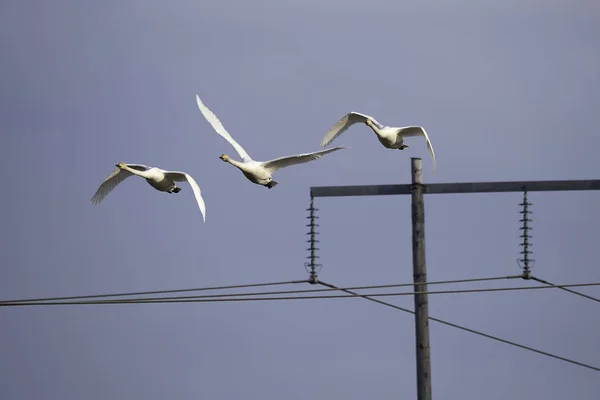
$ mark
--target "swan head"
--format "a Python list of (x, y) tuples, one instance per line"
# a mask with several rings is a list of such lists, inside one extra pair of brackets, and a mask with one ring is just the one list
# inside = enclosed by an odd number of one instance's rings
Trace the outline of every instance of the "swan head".
[(222, 154), (219, 158), (225, 162), (229, 161), (229, 156), (226, 154)]
[(117, 166), (115, 167), (122, 168), (126, 165), (122, 162), (121, 162), (115, 165)]

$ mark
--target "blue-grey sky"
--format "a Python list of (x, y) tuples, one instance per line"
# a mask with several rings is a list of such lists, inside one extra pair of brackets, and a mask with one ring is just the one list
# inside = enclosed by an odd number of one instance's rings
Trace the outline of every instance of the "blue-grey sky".
[[(405, 183), (410, 181), (410, 157), (422, 157), (425, 182), (598, 178), (600, 140), (595, 123), (600, 105), (600, 8), (595, 1), (412, 1), (266, 0), (172, 1), (10, 0), (0, 3), (0, 166), (4, 172), (0, 252), (2, 267), (0, 295), (3, 299), (165, 289), (305, 279), (306, 217), (310, 186)], [(353, 399), (416, 398), (413, 316), (358, 299), (212, 304), (172, 304), (3, 308), (0, 312), (0, 399), (281, 399)], [(433, 398), (558, 400), (574, 395), (594, 399), (600, 396), (598, 373), (431, 322)], [(538, 291), (430, 296), (430, 315), (591, 364), (600, 365), (599, 305), (563, 292)], [(340, 286), (411, 282), (410, 201), (409, 197), (319, 198), (321, 279)], [(520, 194), (431, 196), (426, 198), (426, 244), (429, 281), (517, 274)], [(600, 193), (532, 193), (535, 275), (559, 283), (599, 282), (597, 251)], [(248, 182), (239, 171), (217, 159), (223, 153), (238, 156), (210, 127), (195, 106), (196, 92), (255, 160), (317, 150), (324, 133), (347, 111), (362, 111), (389, 125), (421, 125), (428, 129), (439, 164), (434, 176), (423, 139), (412, 138), (403, 152), (384, 149), (366, 126), (355, 126), (334, 143), (352, 147), (307, 164), (278, 171), (274, 178), (281, 184), (272, 190)], [(177, 196), (157, 192), (139, 178), (128, 178), (97, 207), (89, 202), (98, 186), (120, 161), (189, 172), (201, 187), (208, 208), (205, 225), (187, 184)], [(412, 297), (390, 300), (412, 309)], [(588, 288), (585, 293), (600, 295), (599, 289)]]

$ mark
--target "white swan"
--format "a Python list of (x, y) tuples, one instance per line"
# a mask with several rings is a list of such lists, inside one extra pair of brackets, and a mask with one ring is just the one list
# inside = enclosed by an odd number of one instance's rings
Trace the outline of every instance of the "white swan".
[(139, 164), (132, 164), (118, 163), (116, 168), (105, 180), (100, 186), (94, 195), (91, 200), (93, 204), (98, 204), (120, 183), (127, 178), (133, 175), (139, 176), (145, 179), (149, 185), (159, 191), (170, 193), (179, 193), (182, 189), (177, 187), (175, 182), (179, 182), (186, 181), (190, 184), (203, 217), (203, 221), (205, 222), (206, 207), (199, 187), (193, 178), (186, 173), (175, 171), (168, 171)]
[(231, 164), (239, 169), (247, 179), (256, 184), (264, 186), (270, 189), (279, 183), (272, 180), (271, 174), (282, 168), (315, 160), (326, 154), (342, 149), (347, 149), (341, 145), (334, 148), (314, 152), (283, 157), (263, 162), (253, 160), (243, 148), (233, 139), (213, 112), (207, 107), (203, 103), (197, 94), (196, 96), (197, 104), (199, 109), (205, 118), (216, 132), (228, 141), (237, 152), (243, 161), (232, 160), (227, 154), (220, 155), (220, 159)]
[(425, 137), (427, 144), (427, 148), (432, 159), (434, 173), (436, 168), (435, 154), (430, 140), (424, 128), (420, 126), (392, 127), (384, 126), (372, 117), (368, 115), (356, 112), (350, 112), (340, 119), (330, 130), (324, 137), (321, 143), (321, 147), (325, 147), (355, 123), (364, 123), (372, 129), (383, 146), (390, 149), (397, 149), (402, 150), (409, 146), (404, 144), (404, 138), (407, 137), (421, 136)]

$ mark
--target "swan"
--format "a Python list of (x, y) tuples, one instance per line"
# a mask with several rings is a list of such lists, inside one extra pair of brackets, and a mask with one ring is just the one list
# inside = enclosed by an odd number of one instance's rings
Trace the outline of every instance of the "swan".
[(339, 146), (325, 150), (295, 155), (287, 156), (263, 162), (253, 160), (244, 149), (242, 146), (237, 143), (227, 131), (214, 113), (207, 107), (206, 107), (197, 94), (196, 99), (198, 107), (204, 117), (218, 134), (228, 141), (237, 152), (242, 160), (241, 162), (230, 158), (227, 154), (223, 154), (219, 157), (222, 161), (227, 162), (238, 168), (247, 179), (256, 184), (264, 186), (270, 189), (279, 184), (272, 179), (271, 174), (282, 168), (315, 160), (328, 153), (347, 148), (343, 146)]
[(117, 168), (110, 174), (100, 186), (94, 195), (91, 200), (93, 204), (98, 204), (120, 183), (127, 178), (133, 175), (139, 176), (145, 179), (149, 185), (159, 191), (170, 193), (179, 193), (182, 189), (177, 187), (175, 182), (187, 181), (191, 187), (203, 217), (203, 222), (205, 222), (206, 207), (202, 197), (200, 188), (192, 177), (186, 173), (175, 171), (168, 171), (155, 167), (150, 167), (139, 164), (127, 164), (122, 162), (116, 165)]
[(321, 143), (321, 147), (325, 147), (355, 123), (364, 123), (372, 129), (383, 146), (390, 149), (397, 149), (402, 150), (408, 147), (404, 142), (405, 137), (423, 136), (426, 140), (427, 148), (432, 159), (434, 173), (436, 168), (435, 154), (431, 142), (427, 133), (423, 127), (419, 126), (391, 127), (382, 125), (374, 118), (368, 115), (352, 111), (341, 118), (329, 131), (324, 137)]

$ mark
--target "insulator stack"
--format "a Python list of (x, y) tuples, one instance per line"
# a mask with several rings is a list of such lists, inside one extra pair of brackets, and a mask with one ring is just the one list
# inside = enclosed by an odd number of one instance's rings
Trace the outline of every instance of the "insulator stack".
[(310, 238), (305, 242), (309, 243), (309, 248), (305, 250), (310, 252), (307, 258), (309, 261), (304, 263), (306, 271), (310, 274), (309, 282), (315, 284), (318, 282), (317, 277), (317, 272), (319, 272), (322, 266), (316, 262), (319, 257), (315, 253), (320, 249), (316, 246), (319, 242), (315, 236), (319, 234), (315, 229), (320, 226), (315, 222), (319, 217), (315, 215), (318, 209), (314, 207), (314, 199), (311, 195), (310, 206), (306, 211), (309, 211), (309, 216), (305, 218), (308, 218), (310, 223), (305, 226), (309, 227), (309, 231), (306, 235)]
[(523, 197), (523, 201), (519, 205), (523, 208), (520, 212), (522, 218), (518, 221), (522, 224), (520, 228), (521, 234), (520, 236), (521, 240), (520, 246), (522, 247), (521, 256), (517, 261), (519, 266), (523, 269), (523, 277), (527, 279), (531, 276), (531, 268), (535, 265), (535, 260), (529, 257), (533, 252), (528, 249), (533, 245), (529, 242), (532, 237), (529, 233), (532, 229), (529, 223), (533, 221), (529, 217), (532, 213), (529, 208), (533, 204), (528, 201), (527, 194), (527, 190), (524, 188)]

